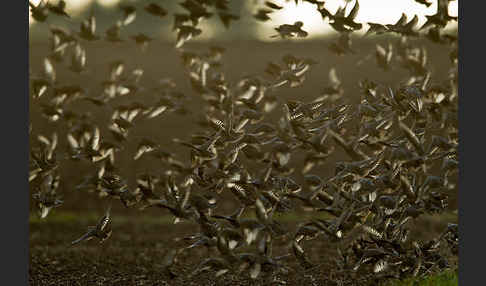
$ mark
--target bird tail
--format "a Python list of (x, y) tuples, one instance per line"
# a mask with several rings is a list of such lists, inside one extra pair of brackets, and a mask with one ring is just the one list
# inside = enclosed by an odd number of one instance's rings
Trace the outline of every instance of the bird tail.
[(71, 242), (71, 246), (73, 246), (85, 240), (89, 240), (91, 236), (91, 232), (88, 232), (79, 238)]

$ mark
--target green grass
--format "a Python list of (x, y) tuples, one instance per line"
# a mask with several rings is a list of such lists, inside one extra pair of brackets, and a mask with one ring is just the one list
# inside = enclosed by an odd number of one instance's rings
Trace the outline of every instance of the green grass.
[(458, 286), (458, 278), (457, 271), (453, 270), (449, 270), (438, 274), (428, 276), (424, 278), (410, 278), (403, 280), (393, 280), (385, 283), (381, 286)]
[[(42, 223), (55, 223), (86, 222), (97, 221), (104, 213), (89, 212), (77, 213), (69, 211), (65, 211), (53, 210), (45, 219), (41, 219), (35, 211), (29, 214), (29, 223), (33, 224)], [(151, 224), (165, 224), (172, 223), (174, 217), (171, 215), (164, 211), (161, 215), (139, 213), (135, 213), (132, 215), (121, 214), (117, 213), (113, 214), (113, 220), (115, 220), (119, 223), (134, 221)], [(316, 214), (308, 214), (304, 213), (302, 214), (288, 213), (274, 216), (279, 222), (286, 222), (303, 221), (312, 218), (318, 218), (325, 219), (331, 216), (323, 212)], [(256, 218), (256, 215), (252, 212), (244, 215), (245, 218)]]
[[(85, 212), (79, 213), (68, 211), (55, 209), (49, 213), (48, 217), (44, 219), (40, 219), (36, 211), (32, 211), (29, 216), (29, 223), (33, 224), (50, 222), (51, 223), (59, 223), (78, 222), (83, 223), (96, 221), (104, 214), (101, 212)], [(135, 213), (132, 215), (121, 214), (118, 212), (113, 215), (113, 219), (120, 223), (134, 221), (151, 224), (165, 224), (172, 223), (174, 217), (166, 212), (164, 212), (158, 215), (143, 213)], [(309, 219), (314, 218), (327, 219), (331, 217), (330, 215), (324, 212), (317, 213), (292, 213), (292, 212), (274, 216), (278, 221), (283, 222), (307, 221)], [(457, 222), (457, 214), (449, 213), (445, 213), (438, 215), (424, 215), (423, 218), (431, 224), (434, 224), (441, 221), (453, 222)], [(249, 218), (256, 218), (255, 214), (252, 211), (244, 215), (244, 217)]]
[[(67, 211), (57, 211), (49, 214), (46, 218), (42, 219), (35, 213), (31, 213), (29, 217), (29, 224), (54, 223), (70, 223), (74, 222), (81, 223), (95, 223), (102, 217), (103, 213), (88, 212), (78, 213)], [(148, 224), (167, 224), (173, 222), (173, 216), (168, 215), (164, 214), (159, 216), (147, 215), (135, 215), (131, 216), (125, 215), (120, 215), (116, 214), (112, 219), (118, 224), (135, 221)]]

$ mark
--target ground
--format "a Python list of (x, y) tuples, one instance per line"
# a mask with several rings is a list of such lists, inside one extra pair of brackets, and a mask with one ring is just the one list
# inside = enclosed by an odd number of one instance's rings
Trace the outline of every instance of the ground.
[[(55, 211), (44, 221), (33, 215), (30, 220), (30, 285), (264, 285), (261, 280), (253, 281), (247, 277), (226, 275), (215, 280), (214, 273), (201, 274), (192, 279), (185, 278), (184, 274), (192, 271), (197, 264), (208, 255), (208, 251), (203, 247), (184, 252), (180, 255), (174, 269), (181, 276), (171, 280), (162, 270), (161, 265), (163, 257), (168, 249), (184, 245), (184, 241), (177, 239), (194, 233), (193, 227), (190, 223), (172, 224), (172, 219), (165, 211), (151, 210), (146, 213), (131, 212), (127, 214), (122, 208), (113, 211), (113, 236), (103, 244), (93, 240), (71, 247), (70, 242), (78, 237), (85, 231), (87, 226), (97, 223), (97, 214), (94, 213), (82, 216), (78, 213), (70, 213)], [(278, 277), (289, 285), (322, 285), (332, 279), (334, 270), (332, 261), (328, 261), (326, 257), (332, 257), (336, 246), (323, 239), (303, 243), (311, 261), (320, 261), (317, 267), (304, 272), (295, 262), (293, 256), (287, 261), (300, 271)], [(457, 215), (447, 214), (440, 216), (425, 216), (419, 219), (413, 230), (412, 236), (424, 240), (432, 238), (444, 228), (447, 222), (457, 222)], [(289, 253), (287, 240), (280, 240), (274, 244), (274, 255)], [(296, 226), (297, 216), (286, 216), (279, 219), (292, 230)]]

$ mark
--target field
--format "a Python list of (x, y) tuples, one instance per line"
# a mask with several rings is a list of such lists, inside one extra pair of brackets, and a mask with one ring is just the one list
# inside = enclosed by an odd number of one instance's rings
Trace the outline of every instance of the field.
[[(186, 241), (179, 239), (190, 234), (195, 227), (189, 223), (173, 224), (168, 212), (157, 209), (149, 209), (145, 212), (124, 208), (121, 203), (114, 204), (112, 212), (113, 222), (111, 239), (100, 245), (94, 240), (71, 248), (70, 243), (86, 230), (87, 225), (95, 225), (106, 205), (106, 200), (74, 189), (74, 185), (80, 182), (84, 173), (90, 171), (92, 167), (82, 162), (66, 162), (62, 172), (63, 179), (59, 188), (65, 203), (42, 220), (38, 218), (35, 204), (31, 200), (31, 214), (29, 224), (30, 271), (30, 285), (271, 285), (259, 280), (254, 281), (247, 276), (225, 275), (216, 279), (213, 272), (203, 273), (192, 279), (183, 276), (195, 268), (203, 257), (212, 253), (203, 247), (185, 251), (179, 255), (174, 267), (177, 277), (170, 279), (161, 266), (163, 258), (169, 249), (184, 245)], [(211, 43), (226, 48), (222, 69), (229, 81), (235, 81), (242, 76), (263, 73), (268, 62), (278, 62), (287, 54), (315, 59), (318, 63), (308, 72), (305, 84), (300, 87), (283, 89), (279, 95), (282, 101), (292, 99), (306, 101), (316, 98), (327, 83), (329, 70), (334, 66), (345, 90), (345, 97), (356, 104), (360, 99), (358, 81), (367, 78), (385, 85), (398, 86), (409, 72), (397, 66), (390, 73), (378, 69), (373, 56), (359, 65), (355, 64), (375, 51), (375, 43), (397, 42), (397, 38), (378, 37), (372, 40), (356, 39), (354, 44), (359, 54), (338, 58), (326, 48), (333, 39), (327, 39), (298, 43), (291, 42), (277, 43), (243, 42)], [(187, 138), (198, 126), (194, 123), (202, 114), (198, 107), (202, 100), (193, 92), (180, 64), (181, 59), (171, 43), (153, 41), (144, 54), (132, 43), (106, 46), (87, 44), (89, 74), (78, 76), (59, 65), (57, 73), (58, 81), (75, 81), (91, 92), (97, 93), (99, 82), (107, 77), (107, 63), (117, 60), (124, 60), (128, 70), (140, 66), (145, 70), (141, 86), (155, 87), (159, 79), (170, 77), (177, 83), (178, 90), (188, 95), (187, 109), (191, 111), (188, 115), (165, 114), (147, 124), (140, 124), (133, 133), (134, 139), (149, 136), (171, 152), (183, 154), (184, 149), (171, 142), (172, 138)], [(278, 277), (288, 285), (359, 285), (359, 279), (338, 284), (340, 273), (334, 268), (332, 259), (336, 251), (328, 242), (319, 239), (303, 245), (311, 261), (318, 259), (324, 261), (313, 268), (303, 271), (291, 256), (289, 263), (296, 269)], [(434, 237), (441, 233), (448, 223), (457, 223), (457, 189), (449, 197), (449, 210), (443, 215), (425, 215), (419, 218), (412, 229), (411, 236), (424, 241)], [(126, 148), (117, 158), (119, 170), (133, 188), (136, 175), (147, 170), (161, 170), (154, 160), (146, 159), (132, 162), (130, 156), (135, 151), (137, 140), (128, 141)], [(449, 50), (426, 41), (416, 41), (417, 45), (428, 47), (428, 58), (433, 73), (432, 82), (441, 82), (446, 79), (450, 64), (446, 61)], [(456, 265), (452, 263), (450, 272), (418, 281), (390, 282), (390, 285), (457, 285)], [(31, 101), (30, 121), (34, 123), (33, 137), (56, 130), (56, 125), (49, 125), (41, 115), (37, 106)], [(40, 71), (43, 57), (48, 52), (48, 45), (40, 42), (30, 42), (30, 69), (34, 74)], [(324, 165), (312, 171), (325, 177), (334, 174), (334, 163), (345, 158), (343, 151), (337, 151)], [(276, 218), (292, 233), (308, 214), (303, 212)], [(275, 255), (288, 253), (291, 238), (285, 237), (274, 242)], [(183, 49), (194, 51), (204, 51), (208, 45), (199, 43), (188, 43)], [(92, 105), (84, 103), (75, 106), (77, 111), (92, 111)], [(214, 211), (222, 213), (230, 209), (231, 205), (223, 205)], [(63, 139), (67, 133), (60, 129), (58, 136)], [(100, 111), (97, 116), (106, 120), (107, 116)], [(136, 97), (143, 102), (148, 93)]]
[[(114, 219), (113, 226), (114, 232), (108, 243), (100, 245), (95, 240), (76, 247), (70, 247), (70, 241), (74, 240), (87, 226), (95, 223), (98, 217), (96, 213), (70, 212), (61, 211), (52, 214), (46, 222), (33, 215), (30, 220), (30, 281), (32, 286), (37, 285), (273, 285), (257, 281), (253, 281), (248, 277), (225, 276), (215, 280), (212, 273), (202, 274), (195, 279), (180, 277), (170, 279), (160, 266), (165, 253), (172, 247), (184, 246), (184, 242), (176, 238), (188, 236), (195, 225), (188, 224), (172, 225), (172, 218), (163, 213), (154, 210), (142, 215), (135, 211), (120, 209), (113, 212)], [(323, 263), (307, 271), (291, 272), (286, 276), (279, 277), (289, 285), (336, 285), (331, 279), (340, 277), (338, 272)], [(441, 216), (425, 216), (419, 220), (411, 235), (425, 241), (439, 234), (448, 222), (457, 222), (457, 215), (446, 214)], [(175, 268), (176, 273), (188, 273), (199, 263), (199, 258), (208, 255), (206, 248), (191, 249), (181, 254)], [(304, 245), (311, 254), (310, 260), (326, 256), (331, 257), (336, 250), (331, 248), (323, 239), (322, 242)], [(453, 271), (437, 276), (433, 276), (418, 285), (457, 285), (457, 275)], [(288, 252), (289, 240), (283, 240), (274, 244), (274, 253)], [(287, 216), (278, 219), (294, 230), (296, 222), (303, 217)], [(390, 282), (389, 286), (416, 285), (410, 281)], [(421, 281), (419, 278), (412, 281)]]

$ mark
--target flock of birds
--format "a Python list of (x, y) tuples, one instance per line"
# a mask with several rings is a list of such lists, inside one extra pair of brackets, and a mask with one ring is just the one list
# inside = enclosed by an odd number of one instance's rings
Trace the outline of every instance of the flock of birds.
[[(57, 190), (61, 181), (60, 171), (65, 160), (89, 162), (95, 170), (75, 188), (97, 193), (102, 198), (111, 198), (104, 217), (71, 245), (95, 238), (101, 243), (111, 236), (111, 201), (120, 200), (126, 208), (167, 210), (177, 223), (183, 220), (197, 223), (200, 229), (192, 235), (182, 239), (188, 244), (180, 249), (168, 250), (164, 260), (164, 270), (171, 279), (181, 275), (171, 270), (181, 252), (201, 247), (215, 250), (186, 276), (195, 277), (204, 271), (213, 271), (216, 277), (229, 274), (248, 275), (253, 279), (284, 283), (276, 278), (279, 274), (297, 270), (290, 267), (289, 261), (295, 261), (305, 272), (320, 266), (319, 262), (311, 260), (303, 245), (307, 240), (324, 240), (337, 248), (336, 269), (343, 273), (357, 273), (374, 281), (392, 277), (421, 276), (450, 266), (444, 248), (457, 255), (458, 239), (457, 224), (450, 224), (438, 238), (422, 243), (409, 236), (411, 223), (424, 213), (440, 213), (447, 209), (448, 194), (458, 189), (453, 182), (458, 170), (457, 77), (457, 36), (443, 34), (442, 30), (449, 21), (458, 19), (447, 14), (448, 0), (439, 0), (436, 14), (429, 16), (420, 30), (428, 28), (426, 35), (416, 31), (417, 16), (408, 22), (405, 13), (395, 24), (385, 25), (370, 23), (366, 35), (392, 33), (400, 34), (396, 43), (385, 48), (376, 44), (376, 52), (364, 58), (362, 62), (374, 56), (378, 67), (389, 70), (397, 63), (411, 74), (399, 87), (391, 87), (369, 80), (360, 80), (361, 99), (357, 107), (347, 103), (345, 92), (334, 68), (329, 71), (329, 83), (314, 100), (307, 102), (278, 98), (278, 89), (303, 85), (307, 73), (317, 62), (311, 59), (285, 55), (280, 63), (269, 63), (263, 76), (247, 76), (231, 84), (219, 70), (226, 49), (214, 46), (203, 52), (191, 52), (181, 49), (183, 43), (200, 34), (197, 24), (213, 15), (209, 9), (214, 7), (225, 26), (239, 17), (229, 12), (226, 0), (186, 0), (180, 4), (188, 14), (174, 14), (174, 29), (178, 34), (176, 45), (193, 91), (205, 101), (202, 111), (206, 115), (198, 123), (201, 130), (185, 139), (174, 138), (173, 142), (186, 147), (191, 158), (187, 163), (149, 138), (141, 138), (132, 159), (139, 160), (146, 156), (157, 159), (163, 166), (163, 174), (157, 175), (146, 172), (137, 175), (135, 190), (120, 174), (116, 158), (125, 145), (133, 140), (129, 133), (139, 125), (169, 112), (187, 113), (185, 102), (187, 96), (176, 90), (176, 83), (165, 79), (156, 92), (159, 100), (153, 104), (134, 102), (117, 106), (117, 99), (131, 97), (147, 88), (140, 85), (143, 69), (139, 68), (126, 72), (124, 61), (110, 62), (108, 78), (102, 81), (100, 95), (88, 94), (80, 84), (61, 82), (56, 78), (56, 65), (62, 64), (69, 50), (72, 54), (69, 70), (77, 74), (86, 72), (86, 52), (83, 42), (100, 40), (94, 14), (82, 22), (78, 33), (50, 25), (51, 43), (50, 54), (44, 58), (42, 74), (30, 75), (32, 99), (47, 120), (65, 128), (67, 148), (61, 151), (57, 132), (47, 135), (39, 134), (31, 145), (29, 181), (36, 192), (33, 196), (42, 218), (46, 218), (51, 210), (62, 205), (63, 201)], [(308, 0), (342, 37), (328, 48), (339, 54), (352, 52), (349, 35), (364, 26), (354, 21), (359, 9), (358, 0), (347, 17), (343, 6), (334, 15), (325, 9), (323, 1)], [(408, 38), (423, 35), (431, 41), (451, 47), (450, 60), (453, 67), (444, 83), (432, 83), (425, 49), (413, 46)], [(135, 20), (137, 11), (134, 6), (120, 5), (124, 16), (106, 31), (105, 41), (121, 42), (121, 29)], [(52, 14), (68, 18), (63, 0), (56, 5), (43, 2), (36, 6), (30, 3), (32, 17), (43, 23)], [(315, 215), (292, 231), (278, 220), (278, 214), (303, 210)], [(88, 101), (96, 108), (112, 114), (107, 122), (99, 122), (88, 113), (79, 113), (68, 107), (79, 101)], [(326, 178), (312, 171), (315, 167), (327, 165), (328, 158), (338, 150), (344, 152), (346, 158), (336, 164), (334, 175)], [(306, 37), (302, 22), (280, 26), (275, 29), (281, 37)], [(230, 193), (237, 203), (234, 213), (224, 214), (216, 212), (222, 194)], [(283, 8), (269, 1), (253, 15), (257, 20), (268, 21), (270, 12)], [(168, 11), (152, 2), (145, 7), (146, 12), (157, 17), (167, 17)], [(275, 257), (271, 247), (276, 240), (288, 243), (288, 254)], [(131, 38), (145, 47), (152, 39), (142, 33)], [(292, 157), (303, 157), (303, 167), (298, 170)], [(278, 121), (270, 120), (271, 111), (279, 112)], [(424, 0), (416, 2), (431, 5)]]

